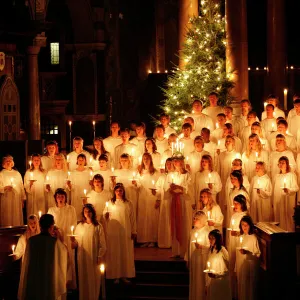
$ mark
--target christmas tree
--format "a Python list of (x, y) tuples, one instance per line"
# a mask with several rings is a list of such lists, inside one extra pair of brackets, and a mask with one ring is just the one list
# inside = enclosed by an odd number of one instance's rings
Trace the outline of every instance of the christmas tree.
[(230, 79), (230, 74), (226, 73), (226, 45), (225, 18), (221, 16), (220, 9), (220, 5), (210, 0), (201, 0), (200, 16), (191, 18), (189, 27), (186, 37), (186, 41), (181, 52), (185, 63), (184, 69), (175, 68), (167, 80), (166, 86), (162, 89), (165, 95), (165, 99), (161, 107), (163, 111), (170, 115), (171, 119), (171, 126), (176, 130), (180, 130), (183, 119), (187, 114), (191, 112), (191, 104), (196, 98), (202, 100), (204, 107), (208, 105), (207, 97), (210, 92), (218, 92), (220, 105), (226, 105), (232, 100), (229, 93), (234, 83)]

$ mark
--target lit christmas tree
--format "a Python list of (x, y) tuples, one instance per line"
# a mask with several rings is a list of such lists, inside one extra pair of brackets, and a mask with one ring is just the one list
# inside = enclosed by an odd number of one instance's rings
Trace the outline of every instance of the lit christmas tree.
[(171, 125), (174, 129), (179, 131), (184, 117), (191, 112), (191, 104), (195, 98), (202, 100), (204, 107), (208, 105), (207, 95), (211, 92), (217, 92), (219, 95), (219, 105), (227, 105), (232, 99), (229, 93), (234, 83), (230, 79), (230, 74), (226, 73), (226, 57), (225, 53), (226, 49), (225, 19), (220, 15), (220, 6), (212, 1), (201, 0), (201, 5), (200, 16), (190, 19), (190, 26), (187, 32), (186, 42), (182, 50), (182, 55), (184, 59), (185, 65), (184, 69), (175, 68), (172, 75), (169, 76), (166, 85), (163, 89), (166, 98), (160, 108), (171, 116)]

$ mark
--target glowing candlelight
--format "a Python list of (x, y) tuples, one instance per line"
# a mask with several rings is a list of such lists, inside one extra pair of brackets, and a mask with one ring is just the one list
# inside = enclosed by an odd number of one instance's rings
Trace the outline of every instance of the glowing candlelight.
[(210, 220), (211, 214), (211, 212), (209, 210), (207, 213), (208, 220)]
[(133, 172), (133, 180), (135, 180), (136, 174), (136, 172)]
[(220, 128), (219, 127), (219, 124), (217, 122), (216, 124), (216, 129)]
[(108, 209), (109, 203), (110, 202), (106, 201), (106, 210), (108, 213)]
[(95, 121), (92, 122), (92, 123), (95, 128)]
[(208, 270), (210, 270), (211, 264), (208, 260), (207, 265)]
[(243, 237), (241, 235), (240, 237), (240, 242), (241, 246), (243, 242)]
[(69, 162), (69, 155), (67, 155), (67, 162)]
[(284, 188), (286, 188), (286, 177), (284, 177)]
[(68, 179), (70, 179), (70, 174), (71, 174), (69, 170), (68, 172)]
[(103, 264), (100, 265), (100, 270), (101, 274), (104, 274), (105, 270), (105, 265)]
[(69, 126), (71, 130), (72, 122), (73, 121), (69, 121)]
[(74, 235), (74, 226), (71, 226), (71, 234)]
[(30, 159), (29, 164), (29, 165), (31, 169), (32, 162)]
[(209, 173), (208, 176), (208, 184), (212, 183), (211, 182), (211, 173)]
[(40, 219), (42, 215), (42, 211), (39, 211), (38, 213), (39, 217)]
[(256, 160), (257, 162), (258, 156), (258, 152), (255, 152)]
[(272, 131), (274, 131), (275, 125), (276, 124), (272, 123)]
[(14, 254), (14, 251), (16, 246), (14, 245), (12, 245), (12, 254)]
[(285, 88), (284, 91), (284, 110), (287, 110), (287, 97), (288, 89)]
[(171, 175), (172, 183), (174, 183), (174, 174)]
[(13, 186), (14, 178), (12, 178), (10, 179), (11, 185), (12, 186)]
[(260, 180), (258, 178), (257, 182), (258, 190), (260, 187)]
[(218, 148), (216, 149), (220, 149), (220, 140), (218, 140)]
[(266, 110), (266, 107), (268, 103), (266, 102), (264, 102), (264, 110)]
[(33, 172), (30, 172), (30, 180), (33, 180)]
[(138, 160), (139, 160), (139, 165), (141, 165), (142, 160), (142, 156), (140, 156)]
[(94, 172), (90, 171), (90, 179), (94, 178), (93, 177), (93, 173)]
[(49, 182), (50, 178), (49, 176), (46, 176), (46, 181)]
[(235, 222), (235, 220), (233, 218), (231, 223), (232, 225), (232, 229), (233, 229)]
[(131, 150), (131, 156), (134, 156), (135, 149), (133, 147)]
[(84, 194), (86, 197), (87, 193), (87, 190), (85, 188), (84, 190)]

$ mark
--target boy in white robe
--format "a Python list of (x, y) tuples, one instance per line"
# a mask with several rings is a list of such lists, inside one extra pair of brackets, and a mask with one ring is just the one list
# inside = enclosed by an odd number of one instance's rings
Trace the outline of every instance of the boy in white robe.
[(223, 107), (219, 106), (218, 103), (218, 94), (215, 92), (211, 92), (208, 96), (208, 98), (210, 105), (204, 109), (203, 110), (203, 114), (205, 114), (212, 118), (212, 119), (215, 125), (217, 117), (217, 116), (219, 113), (223, 113)]
[[(170, 116), (164, 113), (160, 115), (160, 123), (164, 128), (164, 134), (166, 138), (168, 138), (170, 134), (175, 133), (176, 135), (176, 130), (169, 126), (170, 120)], [(153, 138), (157, 138), (156, 131), (154, 129)]]
[(103, 142), (105, 149), (110, 153), (112, 158), (114, 158), (114, 153), (115, 147), (121, 144), (122, 142), (122, 140), (120, 136), (119, 135), (120, 128), (119, 123), (114, 121), (115, 122), (112, 122), (110, 127), (111, 135), (104, 139)]

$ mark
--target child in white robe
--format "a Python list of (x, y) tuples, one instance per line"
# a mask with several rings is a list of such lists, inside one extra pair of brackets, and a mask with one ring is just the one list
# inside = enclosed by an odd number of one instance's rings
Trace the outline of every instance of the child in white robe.
[(41, 162), (43, 167), (46, 172), (54, 167), (55, 155), (59, 154), (58, 153), (58, 146), (56, 141), (48, 141), (46, 145), (46, 153), (42, 156), (41, 157)]
[(183, 150), (184, 151), (182, 151), (185, 156), (189, 156), (192, 151), (194, 151), (194, 138), (193, 140), (190, 136), (192, 131), (192, 127), (191, 124), (187, 123), (185, 123), (182, 125), (182, 129), (183, 137), (178, 141), (182, 144)]
[(9, 155), (2, 158), (2, 165), (3, 169), (0, 173), (0, 203), (1, 207), (0, 212), (0, 226), (19, 226), (23, 225), (23, 215), (22, 208), (26, 199), (26, 196), (21, 175), (19, 172), (13, 169), (14, 165), (13, 157)]
[(237, 248), (236, 253), (236, 272), (237, 276), (238, 296), (238, 300), (254, 300), (258, 299), (258, 287), (257, 285), (259, 277), (259, 259), (261, 252), (259, 246), (258, 240), (254, 232), (254, 225), (252, 220), (250, 216), (244, 216), (241, 220), (239, 225), (240, 231), (240, 244)]
[(125, 284), (130, 283), (131, 282), (127, 279), (135, 277), (134, 252), (134, 241), (137, 237), (135, 217), (132, 203), (126, 199), (125, 189), (122, 183), (117, 183), (114, 188), (114, 195), (109, 203), (108, 208), (103, 211), (107, 225), (107, 248), (106, 261), (107, 265), (106, 272), (106, 278), (111, 279), (115, 279), (114, 283), (119, 283), (120, 278)]
[(295, 231), (295, 224), (293, 218), (294, 212), (294, 208), (296, 204), (296, 194), (299, 189), (297, 182), (297, 178), (295, 173), (291, 171), (288, 157), (282, 156), (278, 162), (280, 173), (275, 176), (274, 180), (273, 201), (274, 213), (275, 221), (279, 222), (279, 226), (283, 229), (289, 231)]
[(138, 169), (138, 174), (137, 179), (132, 182), (138, 187), (138, 204), (137, 227), (137, 242), (142, 244), (141, 247), (154, 247), (157, 242), (158, 229), (159, 211), (159, 204), (157, 195), (156, 190), (156, 183), (161, 173), (155, 169), (153, 165), (152, 156), (148, 153), (144, 153), (142, 157), (142, 161), (141, 165)]
[(76, 227), (75, 232), (75, 236), (70, 237), (72, 242), (72, 247), (77, 249), (78, 276), (79, 294), (79, 300), (94, 300), (99, 298), (101, 282), (100, 264), (103, 262), (103, 257), (106, 252), (106, 242), (103, 227), (97, 220), (95, 210), (92, 204), (85, 204), (82, 209), (82, 220)]
[(193, 221), (194, 226), (190, 233), (189, 246), (189, 250), (186, 256), (187, 261), (188, 259), (189, 273), (190, 280), (189, 283), (189, 300), (201, 299), (205, 299), (205, 274), (203, 271), (205, 270), (209, 247), (210, 245), (208, 237), (211, 228), (207, 224), (207, 218), (204, 212), (200, 211), (197, 211), (194, 216)]
[(251, 215), (254, 222), (267, 222), (271, 221), (272, 211), (271, 199), (273, 187), (272, 186), (271, 180), (267, 174), (265, 164), (264, 162), (256, 162), (256, 175), (252, 178), (250, 191), (251, 207)]
[(113, 121), (110, 126), (111, 135), (104, 139), (103, 141), (104, 147), (110, 154), (113, 160), (115, 155), (114, 151), (116, 147), (122, 143), (122, 140), (120, 136), (119, 137), (120, 126), (118, 122), (114, 121)]
[(263, 136), (262, 127), (261, 129), (261, 124), (258, 122), (253, 122), (251, 126), (251, 134), (255, 134), (258, 135), (260, 141), (262, 146), (262, 149), (268, 151), (266, 152), (270, 152), (271, 147), (270, 142)]
[(232, 296), (230, 284), (229, 271), (229, 258), (228, 253), (226, 249), (222, 244), (222, 236), (220, 231), (214, 228), (209, 234), (209, 238), (210, 246), (209, 253), (207, 261), (207, 268), (205, 271), (207, 272), (206, 283), (206, 287), (207, 291), (206, 296), (206, 300), (232, 300)]
[(145, 123), (141, 122), (137, 124), (136, 127), (135, 132), (136, 130), (136, 136), (129, 141), (134, 144), (138, 147), (138, 150), (141, 156), (145, 151), (145, 142), (147, 137), (146, 136), (146, 127)]
[(167, 138), (164, 136), (165, 132), (165, 127), (162, 125), (157, 125), (155, 128), (155, 134), (156, 136), (155, 141), (157, 149), (157, 151), (161, 154), (165, 153), (163, 152), (169, 149), (169, 147), (168, 138)]
[(147, 153), (151, 154), (153, 163), (155, 169), (159, 170), (161, 165), (161, 157), (162, 157), (161, 153), (158, 152), (157, 149), (155, 141), (153, 138), (147, 138), (145, 141), (145, 148), (143, 153)]
[(216, 202), (212, 195), (212, 193), (210, 189), (204, 189), (202, 190), (201, 190), (197, 209), (201, 210), (206, 214), (207, 218), (207, 225), (211, 227), (210, 230), (214, 229), (218, 229), (221, 233), (222, 232), (222, 228), (224, 217), (221, 210), (219, 205)]
[(99, 164), (99, 157), (103, 154), (105, 154), (108, 159), (108, 160), (107, 164), (109, 169), (112, 165), (112, 158), (110, 153), (105, 149), (103, 139), (99, 137), (96, 137), (93, 142), (93, 149), (90, 156), (90, 160), (88, 163), (90, 167), (95, 172), (100, 169)]
[(32, 163), (30, 169), (27, 170), (24, 177), (24, 186), (27, 193), (27, 215), (36, 214), (37, 216), (40, 210), (42, 214), (46, 212), (48, 208), (48, 204), (46, 200), (45, 186), (46, 172), (43, 168), (41, 161), (41, 156), (38, 154), (33, 154), (31, 158)]

